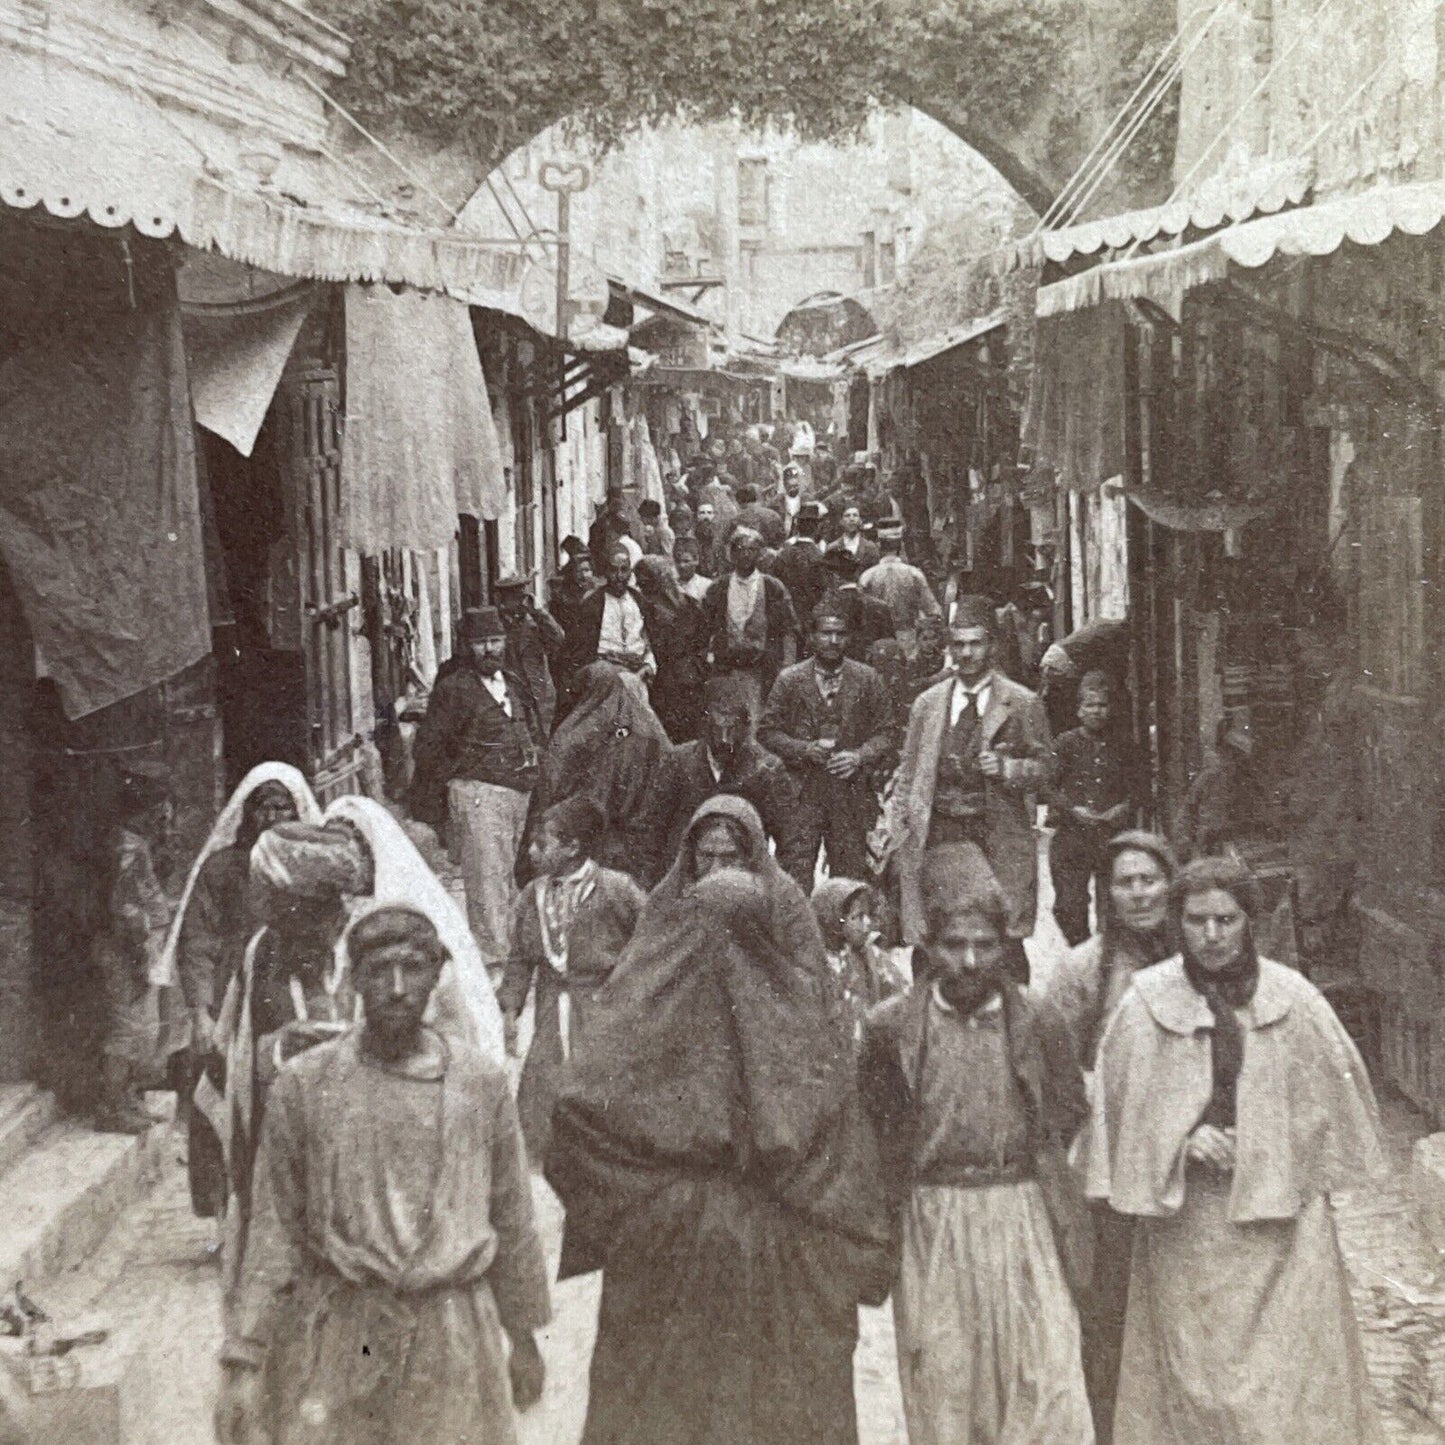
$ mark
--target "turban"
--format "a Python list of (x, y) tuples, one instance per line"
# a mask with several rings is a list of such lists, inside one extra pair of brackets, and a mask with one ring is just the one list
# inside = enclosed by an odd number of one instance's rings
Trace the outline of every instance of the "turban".
[(965, 595), (957, 598), (950, 611), (949, 624), (954, 629), (985, 628), (991, 633), (997, 623), (993, 603), (986, 597), (979, 595)]
[(499, 611), (493, 606), (468, 609), (463, 613), (460, 630), (462, 638), (469, 642), (478, 642), (493, 638), (506, 638), (506, 632)]
[(961, 843), (930, 849), (924, 855), (921, 880), (924, 908), (931, 929), (935, 923), (964, 912), (976, 913), (991, 921), (1002, 938), (1007, 933), (1008, 903), (984, 854), (974, 843)]
[(1064, 677), (1073, 677), (1077, 671), (1076, 666), (1069, 654), (1060, 644), (1054, 642), (1045, 651), (1040, 662), (1041, 671)]
[(346, 936), (346, 954), (352, 971), (360, 971), (371, 958), (403, 948), (424, 954), (439, 966), (450, 957), (431, 918), (418, 909), (407, 905), (385, 905), (361, 915), (351, 924)]
[(319, 898), (343, 894), (363, 894), (370, 890), (371, 862), (364, 843), (352, 829), (334, 824), (322, 825), (286, 821), (264, 832), (252, 849), (250, 861), (252, 876), (275, 889), (302, 897)]

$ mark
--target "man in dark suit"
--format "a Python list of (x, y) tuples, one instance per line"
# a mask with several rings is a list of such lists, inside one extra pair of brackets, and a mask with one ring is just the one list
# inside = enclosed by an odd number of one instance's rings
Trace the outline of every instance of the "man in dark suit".
[(729, 549), (732, 569), (714, 582), (702, 604), (709, 649), (716, 675), (732, 675), (748, 696), (751, 715), (756, 719), (795, 639), (799, 624), (788, 591), (777, 578), (759, 571), (763, 541), (754, 530), (742, 526), (734, 532)]
[(647, 826), (638, 831), (649, 840), (652, 850), (644, 876), (651, 887), (657, 883), (674, 861), (696, 809), (709, 798), (723, 793), (741, 796), (757, 810), (769, 837), (783, 856), (792, 827), (797, 793), (786, 767), (754, 739), (746, 698), (727, 678), (713, 678), (705, 686), (701, 738), (673, 748), (660, 762), (646, 805)]
[(561, 670), (569, 693), (557, 710), (559, 721), (575, 702), (570, 689), (581, 669), (600, 659), (639, 674), (648, 682), (656, 673), (656, 662), (651, 643), (652, 607), (631, 584), (633, 562), (627, 550), (617, 545), (608, 556), (605, 583), (576, 605), (561, 654)]
[(416, 738), (412, 810), (415, 817), (438, 827), (448, 822), (453, 850), (459, 853), (466, 893), (469, 924), (484, 959), (490, 966), (507, 958), (515, 863), (539, 769), (539, 751), (544, 739), (529, 689), (521, 678), (506, 671), (507, 632), (497, 608), (485, 607), (465, 612), (461, 630), (465, 659), (437, 682)]
[[(791, 598), (796, 615), (800, 618), (810, 618), (814, 607), (830, 589), (829, 573), (824, 564), (824, 553), (817, 539), (823, 511), (818, 503), (809, 501), (801, 505), (794, 522), (794, 532), (778, 551), (767, 570), (783, 582)], [(800, 655), (806, 645), (800, 639)]]
[(892, 612), (886, 604), (864, 593), (859, 586), (859, 563), (856, 555), (830, 547), (822, 559), (829, 583), (829, 591), (836, 594), (844, 608), (849, 628), (848, 656), (856, 661), (865, 661), (873, 643), (895, 636)]
[(785, 762), (800, 795), (785, 851), (780, 848), (780, 862), (801, 885), (811, 891), (819, 845), (825, 847), (832, 876), (867, 879), (867, 839), (879, 810), (868, 774), (891, 746), (892, 709), (881, 677), (873, 669), (846, 656), (849, 640), (846, 610), (832, 594), (814, 607), (811, 659), (784, 670), (773, 687), (759, 732), (759, 742)]
[(845, 506), (839, 519), (840, 533), (827, 547), (828, 554), (847, 553), (855, 562), (857, 575), (876, 565), (880, 559), (880, 553), (877, 543), (870, 540), (863, 534), (863, 517), (859, 503), (852, 502)]
[(739, 506), (737, 525), (751, 528), (759, 533), (766, 548), (775, 549), (781, 546), (786, 536), (786, 525), (781, 512), (761, 502), (759, 488), (750, 484), (739, 487), (737, 495)]

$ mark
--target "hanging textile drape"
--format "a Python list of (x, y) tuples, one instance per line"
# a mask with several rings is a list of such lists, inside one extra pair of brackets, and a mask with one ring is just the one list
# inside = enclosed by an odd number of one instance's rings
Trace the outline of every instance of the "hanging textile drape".
[(345, 542), (360, 552), (377, 552), (393, 546), (426, 549), (447, 546), (457, 529), (459, 512), (494, 521), (501, 514), (507, 498), (499, 443), (467, 306), (444, 297), (413, 292), (396, 295), (387, 288), (350, 286), (346, 296), (346, 351), (347, 357)]
[[(17, 332), (0, 368), (0, 549), (49, 675), (56, 680), (67, 717), (79, 718), (160, 683), (207, 656), (211, 643), (192, 418), (175, 281), (168, 260), (136, 248), (128, 294), (104, 295), (101, 280), (115, 255), (96, 255), (91, 305), (78, 304), (59, 271), (33, 275), (21, 305), (42, 308), (44, 319)], [(45, 235), (40, 267), (62, 260), (72, 242)]]
[(292, 348), (317, 291), (309, 285), (288, 290), (276, 297), (235, 305), (187, 305), (182, 322), (192, 399), (197, 422), (230, 443), (241, 455), (249, 457)]
[(1089, 490), (1125, 472), (1124, 409), (1124, 313), (1116, 302), (1095, 309), (1039, 319), (1034, 351), (1035, 358), (1022, 442), (1033, 451), (1035, 461), (1053, 467), (1062, 485), (1071, 490)]

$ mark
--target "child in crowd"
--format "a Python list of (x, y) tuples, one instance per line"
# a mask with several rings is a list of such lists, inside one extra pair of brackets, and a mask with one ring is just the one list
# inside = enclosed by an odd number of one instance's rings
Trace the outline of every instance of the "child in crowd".
[(1142, 798), (1138, 769), (1131, 743), (1113, 721), (1113, 689), (1107, 674), (1092, 670), (1081, 680), (1077, 715), (1080, 726), (1061, 735), (1054, 744), (1058, 768), (1047, 796), (1050, 824), (1054, 830), (1049, 857), (1055, 893), (1054, 916), (1067, 942), (1075, 947), (1089, 937), (1089, 884), (1095, 879), (1095, 897), (1101, 899), (1106, 885), (1107, 843), (1114, 834), (1130, 826)]
[(877, 910), (873, 889), (856, 879), (830, 878), (818, 885), (811, 898), (827, 952), (827, 956), (854, 1041), (861, 1039), (863, 1019), (871, 1008), (907, 987), (907, 980), (879, 945), (874, 915)]

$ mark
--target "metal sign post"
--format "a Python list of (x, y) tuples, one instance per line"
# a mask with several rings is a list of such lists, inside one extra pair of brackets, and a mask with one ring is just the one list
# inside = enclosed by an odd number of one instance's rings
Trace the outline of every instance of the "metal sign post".
[(583, 163), (570, 161), (546, 160), (539, 167), (539, 180), (544, 189), (556, 193), (558, 198), (558, 238), (556, 264), (556, 332), (561, 341), (567, 340), (571, 311), (569, 295), (570, 281), (570, 203), (572, 195), (586, 189), (590, 184), (590, 169)]

